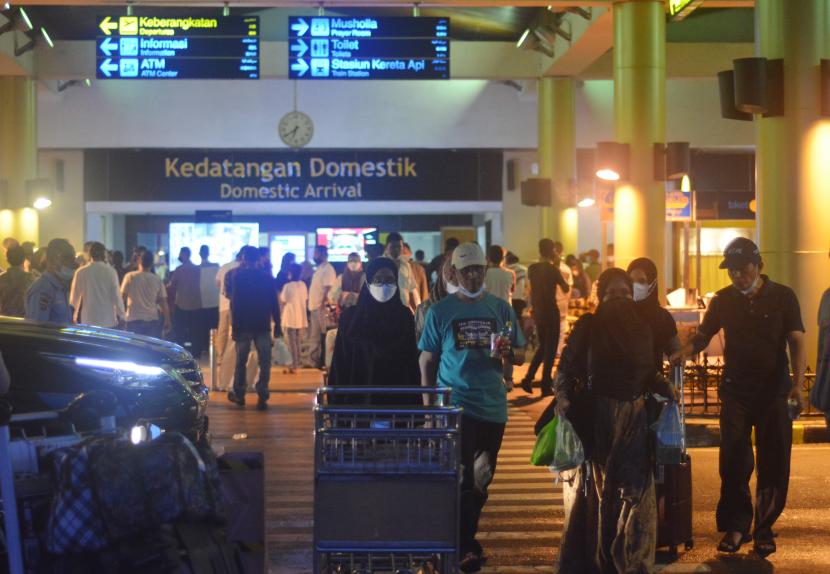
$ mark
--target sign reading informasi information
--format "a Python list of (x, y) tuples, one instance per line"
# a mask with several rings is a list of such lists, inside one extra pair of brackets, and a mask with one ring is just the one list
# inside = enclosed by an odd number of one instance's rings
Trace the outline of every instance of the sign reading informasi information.
[(260, 70), (259, 18), (251, 16), (200, 17), (99, 16), (97, 22), (96, 55), (97, 79), (259, 79)]

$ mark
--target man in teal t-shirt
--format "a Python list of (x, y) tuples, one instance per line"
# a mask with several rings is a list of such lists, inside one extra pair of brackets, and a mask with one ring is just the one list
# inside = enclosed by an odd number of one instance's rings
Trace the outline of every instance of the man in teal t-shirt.
[[(525, 346), (525, 342), (512, 307), (504, 301), (484, 292), (486, 261), (480, 246), (467, 242), (454, 250), (451, 261), (453, 277), (459, 288), (457, 292), (432, 305), (426, 315), (424, 330), (420, 340), (422, 385), (452, 388), (451, 403), (463, 408), (461, 435), (461, 462), (462, 468), (460, 533), (461, 569), (466, 573), (480, 570), (482, 548), (475, 538), (481, 513), (488, 496), (487, 489), (493, 478), (507, 418), (507, 388), (504, 378), (504, 366), (519, 355), (515, 350)], [(507, 334), (509, 326), (509, 339), (501, 347), (501, 358), (491, 357), (491, 334)]]

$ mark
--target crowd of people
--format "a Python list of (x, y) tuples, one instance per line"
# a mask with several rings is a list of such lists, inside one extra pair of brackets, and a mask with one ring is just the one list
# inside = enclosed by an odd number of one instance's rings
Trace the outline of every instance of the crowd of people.
[[(215, 342), (219, 358), (232, 340), (235, 353), (231, 402), (245, 407), (248, 357), (254, 347), (258, 360), (257, 409), (268, 408), (273, 339), (285, 340), (291, 357), (285, 373), (296, 373), (306, 352), (311, 367), (327, 371), (330, 386), (438, 386), (451, 388), (451, 404), (463, 407), (461, 441), (461, 567), (464, 572), (478, 572), (485, 558), (475, 534), (496, 468), (508, 414), (507, 394), (513, 387), (513, 367), (523, 363), (525, 343), (534, 336), (536, 350), (519, 388), (534, 394), (537, 383), (543, 397), (554, 396), (542, 418), (569, 417), (583, 445), (587, 461), (564, 476), (567, 506), (556, 571), (564, 573), (649, 572), (654, 562), (657, 528), (653, 449), (648, 430), (654, 418), (650, 397), (676, 398), (676, 388), (663, 376), (665, 361), (679, 363), (703, 350), (721, 329), (725, 338), (725, 374), (721, 388), (720, 500), (716, 512), (720, 552), (734, 553), (751, 540), (759, 556), (776, 552), (774, 524), (787, 504), (793, 414), (802, 411), (806, 356), (800, 307), (794, 291), (765, 276), (759, 250), (752, 241), (739, 237), (726, 248), (722, 265), (732, 283), (714, 294), (696, 335), (681, 345), (674, 319), (660, 304), (657, 266), (647, 258), (636, 259), (625, 269), (601, 267), (598, 252), (564, 256), (562, 244), (546, 237), (538, 242), (538, 260), (527, 266), (504, 247), (447, 240), (443, 252), (427, 263), (423, 252), (413, 252), (399, 233), (389, 233), (384, 245), (367, 245), (367, 262), (353, 252), (339, 275), (324, 246), (315, 247), (312, 263), (286, 253), (275, 277), (267, 249), (244, 246), (233, 261), (220, 266), (210, 261), (208, 246), (199, 248), (200, 265), (193, 264), (188, 247), (178, 254), (180, 264), (165, 281), (154, 269), (154, 253), (137, 247), (125, 269), (122, 257), (91, 241), (79, 256), (66, 240), (56, 239), (37, 252), (10, 239), (2, 241), (9, 267), (0, 276), (0, 313), (56, 323), (85, 323), (158, 337), (166, 335), (186, 346), (197, 359), (207, 346), (209, 329), (217, 329)], [(812, 399), (818, 408), (830, 409), (830, 289), (821, 304), (818, 376)], [(575, 300), (582, 313), (570, 330), (565, 320)], [(758, 477), (754, 505), (749, 482), (754, 469)], [(751, 448), (754, 429), (758, 455)]]

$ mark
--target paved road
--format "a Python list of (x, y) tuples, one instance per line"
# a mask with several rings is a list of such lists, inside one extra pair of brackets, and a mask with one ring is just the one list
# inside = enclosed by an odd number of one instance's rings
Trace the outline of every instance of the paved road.
[[(265, 413), (249, 408), (243, 412), (226, 401), (223, 394), (213, 394), (209, 412), (216, 446), (230, 450), (264, 450), (266, 457), (266, 499), (267, 543), (270, 573), (298, 574), (311, 571), (312, 507), (313, 485), (312, 417), (313, 391), (321, 381), (319, 373), (311, 371), (289, 378), (274, 370), (272, 408)], [(717, 449), (693, 449), (695, 549), (681, 556), (679, 563), (659, 566), (664, 574), (707, 572), (735, 574), (807, 574), (830, 573), (830, 445), (803, 445), (794, 448), (790, 503), (779, 523), (779, 552), (766, 562), (752, 558), (746, 550), (735, 558), (717, 558), (714, 548), (719, 537), (714, 530), (714, 510), (718, 496)], [(535, 469), (527, 463), (533, 443), (533, 422), (544, 402), (528, 399), (518, 390), (511, 400), (511, 416), (490, 497), (481, 522), (481, 540), (490, 559), (484, 572), (517, 574), (551, 572), (562, 523), (561, 492), (546, 469)], [(235, 433), (247, 433), (247, 439), (233, 440)]]

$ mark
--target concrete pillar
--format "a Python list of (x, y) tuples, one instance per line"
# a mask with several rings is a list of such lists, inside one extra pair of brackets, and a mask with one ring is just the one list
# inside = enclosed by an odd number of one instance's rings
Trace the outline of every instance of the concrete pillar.
[(817, 351), (817, 311), (821, 295), (830, 285), (830, 264), (827, 257), (830, 246), (830, 160), (830, 119), (820, 117), (819, 96), (820, 58), (830, 58), (830, 4), (825, 0), (757, 0), (756, 5), (756, 52), (761, 57), (784, 60), (784, 117), (756, 118), (756, 181), (758, 238), (766, 272), (771, 279), (791, 286), (799, 298), (808, 339), (808, 363), (814, 370)]
[(38, 217), (36, 211), (28, 207), (28, 199), (26, 195), (26, 181), (37, 177), (36, 86), (31, 77), (0, 77), (0, 180), (5, 181), (6, 196), (0, 206), (0, 232), (4, 237), (13, 236), (20, 241), (38, 241)]
[(540, 227), (541, 237), (548, 237), (562, 241), (567, 253), (575, 251), (577, 247), (577, 222), (576, 211), (569, 193), (571, 183), (575, 178), (576, 147), (574, 82), (572, 78), (542, 77), (538, 83), (538, 151), (539, 177), (551, 179), (554, 187), (553, 204), (550, 208), (541, 208)]
[(615, 265), (624, 269), (635, 258), (644, 256), (652, 259), (658, 267), (658, 277), (662, 278), (665, 258), (665, 189), (663, 183), (654, 179), (654, 143), (665, 143), (665, 79), (666, 69), (665, 46), (665, 3), (660, 0), (633, 0), (614, 4), (614, 86), (615, 132), (617, 141), (630, 145), (629, 179), (617, 186), (614, 205), (614, 227)]

